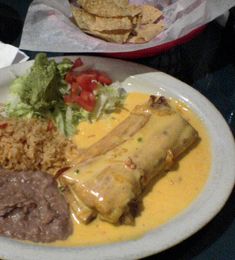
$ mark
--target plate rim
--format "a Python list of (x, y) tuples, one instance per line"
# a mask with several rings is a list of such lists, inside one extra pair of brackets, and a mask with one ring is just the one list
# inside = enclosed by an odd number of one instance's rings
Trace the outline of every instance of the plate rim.
[[(179, 214), (172, 220), (152, 231), (148, 232), (139, 239), (115, 243), (107, 245), (101, 245), (95, 246), (59, 248), (55, 247), (48, 247), (37, 245), (30, 245), (7, 238), (3, 237), (0, 238), (0, 251), (3, 252), (3, 250), (10, 246), (8, 254), (3, 253), (2, 257), (9, 259), (9, 260), (23, 252), (23, 259), (28, 260), (27, 255), (30, 257), (33, 254), (37, 253), (37, 259), (47, 258), (53, 260), (59, 256), (62, 259), (72, 260), (77, 259), (78, 256), (85, 259), (108, 259), (112, 258), (119, 259), (130, 259), (143, 257), (163, 251), (177, 244), (191, 236), (208, 223), (223, 207), (232, 191), (235, 181), (235, 162), (232, 163), (229, 177), (231, 182), (226, 192), (220, 199), (220, 204), (212, 207), (209, 216), (201, 220), (198, 215), (196, 219), (197, 225), (186, 234), (179, 239), (174, 238), (160, 250), (156, 251), (154, 246), (142, 248), (139, 247), (143, 240), (151, 242), (155, 238), (157, 230), (161, 231), (164, 227), (169, 226), (182, 219), (182, 215), (188, 214), (195, 203), (195, 201), (185, 210)], [(194, 96), (197, 100), (201, 100), (202, 102), (218, 120), (221, 125), (219, 131), (226, 133), (226, 138), (229, 149), (231, 153), (230, 157), (235, 156), (235, 145), (233, 136), (224, 118), (214, 105), (205, 97), (199, 92), (185, 83), (165, 73), (157, 71), (146, 66), (120, 60), (100, 57), (79, 55), (83, 60), (87, 57), (92, 60), (94, 58), (100, 60), (109, 60), (113, 62), (129, 63), (137, 65), (140, 67), (144, 67), (157, 72), (149, 72), (148, 75), (153, 74), (157, 75), (170, 82), (174, 82), (183, 88), (186, 93), (182, 97), (189, 94)], [(0, 74), (5, 70), (13, 68), (17, 70), (18, 67), (24, 67), (33, 61), (27, 61), (29, 62), (14, 65), (0, 70)], [(203, 195), (212, 176), (211, 173), (207, 182), (196, 201)], [(75, 58), (79, 56), (61, 56), (59, 57), (51, 57), (57, 60), (59, 60), (64, 57)], [(187, 104), (194, 110), (192, 101), (188, 100)], [(138, 75), (135, 78), (144, 76)], [(214, 153), (213, 148), (211, 153)], [(120, 257), (120, 250), (122, 254)]]

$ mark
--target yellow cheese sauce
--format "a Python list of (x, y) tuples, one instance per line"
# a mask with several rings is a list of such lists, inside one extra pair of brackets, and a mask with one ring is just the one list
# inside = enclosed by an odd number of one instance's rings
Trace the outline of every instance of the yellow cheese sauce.
[[(174, 168), (163, 177), (149, 187), (143, 199), (143, 209), (137, 218), (134, 226), (129, 226), (123, 225), (117, 226), (101, 221), (98, 219), (87, 225), (79, 224), (74, 220), (74, 233), (65, 241), (58, 241), (49, 245), (62, 246), (79, 246), (111, 243), (119, 241), (123, 241), (137, 238), (143, 235), (147, 232), (167, 222), (188, 207), (197, 197), (206, 183), (209, 174), (211, 163), (211, 159), (210, 142), (206, 130), (201, 121), (197, 116), (182, 103), (172, 100), (171, 103), (182, 115), (198, 132), (201, 139), (199, 143), (176, 164)], [(138, 93), (130, 93), (127, 98), (125, 108), (119, 113), (114, 113), (109, 116), (94, 123), (84, 122), (79, 125), (79, 131), (78, 135), (74, 137), (73, 141), (77, 144), (79, 148), (84, 148), (89, 146), (107, 134), (113, 128), (128, 116), (130, 111), (138, 104), (142, 104), (148, 100), (149, 95)]]

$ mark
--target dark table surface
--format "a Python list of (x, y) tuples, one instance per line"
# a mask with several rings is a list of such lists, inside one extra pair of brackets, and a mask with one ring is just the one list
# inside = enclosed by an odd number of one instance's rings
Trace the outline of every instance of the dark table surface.
[[(235, 136), (235, 8), (230, 10), (229, 19), (225, 27), (220, 26), (216, 21), (211, 22), (204, 31), (198, 37), (183, 45), (174, 48), (160, 55), (149, 58), (143, 58), (135, 60), (135, 62), (147, 65), (172, 75), (189, 84), (206, 96), (218, 109), (221, 112), (228, 123)], [(192, 259), (235, 260), (235, 188), (229, 199), (221, 211), (216, 215), (214, 219), (197, 233), (178, 245), (154, 256), (145, 259), (152, 259), (166, 260), (175, 259)], [(0, 40), (18, 46), (20, 41), (21, 32), (26, 13), (31, 0), (0, 0)], [(26, 52), (33, 59), (37, 52)], [(49, 56), (64, 55), (60, 53), (48, 53)]]

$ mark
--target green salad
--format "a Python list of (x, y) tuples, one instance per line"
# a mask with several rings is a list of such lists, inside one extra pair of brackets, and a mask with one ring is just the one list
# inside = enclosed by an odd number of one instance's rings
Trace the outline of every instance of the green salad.
[(70, 136), (76, 133), (79, 122), (83, 120), (88, 120), (92, 121), (97, 120), (105, 114), (109, 114), (122, 108), (127, 93), (115, 83), (113, 84), (109, 76), (103, 72), (91, 69), (80, 71), (84, 62), (79, 58), (73, 62), (69, 59), (65, 59), (58, 63), (55, 60), (47, 58), (46, 54), (41, 53), (36, 56), (35, 61), (29, 72), (25, 75), (17, 78), (10, 86), (10, 92), (11, 96), (10, 100), (6, 105), (5, 111), (8, 117), (23, 118), (29, 118), (36, 117), (51, 120), (58, 129), (66, 136)]

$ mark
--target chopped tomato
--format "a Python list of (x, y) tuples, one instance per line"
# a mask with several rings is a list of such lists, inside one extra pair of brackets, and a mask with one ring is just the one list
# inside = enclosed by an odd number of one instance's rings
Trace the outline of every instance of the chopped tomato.
[(79, 95), (82, 90), (82, 89), (79, 83), (77, 82), (73, 82), (71, 86), (71, 95)]
[(99, 72), (99, 75), (97, 81), (103, 84), (109, 85), (113, 82), (112, 81), (107, 74), (103, 72)]
[(90, 91), (94, 90), (97, 86), (96, 84), (90, 84), (92, 83), (90, 82), (96, 81), (102, 84), (110, 85), (112, 82), (112, 81), (106, 73), (95, 70), (90, 69), (82, 72), (80, 73), (79, 74), (72, 69), (71, 71), (66, 74), (65, 81), (70, 84), (71, 84), (76, 81), (77, 82), (78, 82), (83, 89)]
[(96, 85), (90, 83), (92, 83), (96, 81), (96, 76), (91, 74), (81, 74), (77, 76), (76, 81), (81, 87), (83, 89), (87, 91), (93, 91), (94, 88), (96, 88)]
[(94, 79), (103, 84), (109, 85), (113, 82), (112, 81), (106, 73), (95, 70), (90, 69), (88, 70), (87, 70), (81, 73), (82, 74), (89, 75), (93, 77), (94, 77)]
[(64, 98), (64, 102), (67, 103), (74, 103), (74, 96), (70, 95), (65, 95)]
[(99, 72), (97, 70), (89, 69), (87, 70), (86, 70), (80, 73), (83, 74), (84, 74), (92, 76), (96, 79), (98, 78), (99, 74)]
[(88, 91), (83, 90), (80, 95), (70, 95), (64, 96), (64, 99), (65, 103), (75, 103), (79, 105), (86, 110), (90, 112), (92, 112), (95, 107), (96, 101), (95, 95), (92, 93)]
[(83, 63), (81, 59), (82, 58), (77, 58), (74, 62), (72, 68), (73, 71), (74, 69), (83, 65)]
[(98, 86), (96, 81), (92, 81), (89, 86), (89, 89), (92, 91), (96, 89), (97, 89)]
[(93, 103), (96, 99), (95, 100), (95, 95), (94, 94), (87, 91), (82, 91), (80, 96), (81, 96), (82, 99), (86, 101), (92, 102)]
[(63, 100), (67, 103), (75, 103), (79, 105), (86, 110), (90, 112), (95, 108), (96, 102), (96, 98), (93, 92), (98, 87), (98, 83), (109, 85), (113, 82), (112, 81), (106, 73), (91, 69), (86, 70), (79, 73), (79, 72), (74, 70), (74, 69), (83, 65), (82, 59), (78, 58), (74, 63), (72, 69), (66, 74), (65, 81), (71, 85), (71, 90), (70, 95), (65, 95)]
[(82, 91), (80, 95), (80, 96), (73, 97), (74, 102), (78, 104), (83, 108), (88, 111), (91, 112), (93, 111), (95, 107), (96, 101), (94, 94), (90, 92), (86, 91)]
[(76, 73), (72, 71), (71, 71), (67, 73), (65, 77), (65, 81), (70, 84), (71, 84), (76, 81), (76, 77), (77, 77)]

